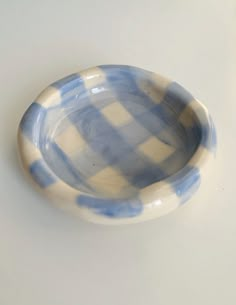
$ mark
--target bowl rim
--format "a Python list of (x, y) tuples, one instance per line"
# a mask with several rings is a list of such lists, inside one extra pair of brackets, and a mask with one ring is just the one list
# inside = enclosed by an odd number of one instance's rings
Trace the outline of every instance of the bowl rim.
[[(206, 164), (214, 154), (216, 145), (215, 140), (215, 127), (206, 107), (198, 100), (194, 98), (190, 103), (186, 104), (184, 111), (189, 111), (193, 113), (198, 122), (201, 129), (204, 129), (204, 140), (202, 136), (196, 150), (190, 159), (180, 170), (164, 179), (149, 185), (142, 189), (142, 193), (146, 204), (145, 207), (150, 207), (153, 203), (152, 197), (155, 196), (160, 199), (167, 198), (173, 195), (174, 191), (170, 185), (175, 186), (178, 190), (178, 183), (183, 183), (193, 175), (197, 168), (201, 173)], [(21, 161), (25, 170), (29, 173), (29, 167), (33, 160), (41, 159), (47, 172), (55, 179), (56, 185), (44, 188), (40, 187), (40, 188), (48, 197), (65, 201), (71, 201), (75, 202), (75, 198), (83, 194), (91, 198), (91, 200), (97, 197), (96, 195), (87, 193), (74, 188), (58, 177), (45, 160), (43, 154), (37, 146), (37, 141), (30, 143), (21, 130), (21, 123), (20, 124), (18, 130), (18, 147)], [(97, 66), (86, 69), (63, 78), (58, 81), (51, 84), (42, 91), (35, 100), (34, 103), (40, 104), (43, 107), (47, 108), (60, 102), (62, 98), (60, 92), (63, 86), (70, 85), (73, 83), (74, 76), (85, 79), (97, 73), (100, 66)], [(106, 65), (107, 68), (112, 67), (119, 67), (138, 68), (133, 66), (119, 65)], [(166, 78), (156, 73), (154, 73), (156, 75), (160, 78), (167, 81), (172, 82)], [(26, 113), (33, 103), (28, 108), (24, 114), (21, 121), (23, 121)], [(31, 128), (38, 123), (33, 120)], [(118, 202), (124, 202), (124, 199), (117, 199)], [(137, 68), (149, 73), (153, 73), (147, 70)], [(154, 193), (150, 198), (150, 192)]]

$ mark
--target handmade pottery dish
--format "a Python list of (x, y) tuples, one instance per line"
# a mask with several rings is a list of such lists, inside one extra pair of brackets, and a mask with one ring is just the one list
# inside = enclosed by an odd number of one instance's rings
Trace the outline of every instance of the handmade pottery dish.
[(79, 214), (89, 220), (97, 223), (112, 224), (131, 223), (153, 218), (165, 214), (186, 202), (199, 187), (202, 174), (215, 149), (216, 139), (214, 126), (206, 108), (180, 85), (154, 73), (139, 68), (122, 65), (105, 65), (92, 68), (69, 76), (52, 84), (41, 93), (27, 110), (21, 121), (18, 136), (19, 150), (23, 166), (40, 188), (61, 207)]

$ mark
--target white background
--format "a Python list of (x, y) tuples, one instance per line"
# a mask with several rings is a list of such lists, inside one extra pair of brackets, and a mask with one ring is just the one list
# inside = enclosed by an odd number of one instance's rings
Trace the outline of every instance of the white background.
[[(236, 94), (235, 90), (236, 76), (236, 0), (201, 0), (195, 1), (145, 0), (53, 1), (1, 0), (0, 5), (0, 125), (0, 305), (182, 305), (219, 305), (236, 304), (236, 225), (235, 172)], [(50, 83), (69, 74), (94, 65), (111, 63), (134, 65), (158, 72), (179, 82), (206, 104), (216, 123), (218, 134), (218, 151), (211, 177), (201, 188), (188, 205), (162, 218), (142, 224), (119, 227), (109, 227), (90, 224), (55, 209), (26, 182), (16, 159), (16, 130), (21, 116), (37, 94)]]

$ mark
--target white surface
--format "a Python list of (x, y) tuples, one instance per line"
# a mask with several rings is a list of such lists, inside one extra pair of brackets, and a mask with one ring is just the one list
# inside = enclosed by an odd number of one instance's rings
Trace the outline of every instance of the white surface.
[[(209, 305), (236, 304), (236, 233), (235, 166), (236, 58), (236, 2), (232, 0), (167, 1), (163, 0), (143, 1), (113, 1), (109, 0), (91, 1), (11, 1), (1, 0), (0, 5), (0, 51), (0, 90), (1, 94), (0, 131), (1, 142), (0, 155), (0, 305), (124, 305), (179, 305)], [(38, 93), (51, 82), (66, 75), (90, 66), (107, 63), (115, 63), (135, 65), (158, 72), (180, 82), (207, 105), (215, 121), (218, 132), (218, 149), (217, 160), (208, 184), (204, 184), (191, 203), (163, 218), (146, 223), (122, 227), (106, 227), (89, 224), (56, 210), (31, 188), (20, 170), (16, 157), (16, 133), (17, 125), (25, 109)]]

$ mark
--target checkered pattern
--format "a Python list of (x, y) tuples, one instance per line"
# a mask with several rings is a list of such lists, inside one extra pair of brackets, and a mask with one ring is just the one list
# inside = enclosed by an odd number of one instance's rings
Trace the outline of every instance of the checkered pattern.
[[(55, 192), (55, 184), (60, 183), (60, 195), (64, 184), (66, 192), (73, 192), (73, 200), (82, 210), (86, 208), (95, 213), (97, 217), (106, 217), (119, 219), (144, 216), (149, 218), (150, 204), (158, 210), (162, 210), (164, 200), (166, 210), (174, 208), (178, 204), (187, 200), (195, 190), (200, 182), (200, 172), (197, 163), (190, 163), (192, 156), (196, 156), (203, 146), (205, 155), (215, 146), (214, 126), (204, 107), (179, 85), (153, 73), (129, 66), (113, 66), (109, 65), (93, 68), (80, 73), (71, 75), (53, 84), (44, 91), (28, 109), (22, 120), (19, 135), (23, 162), (30, 172), (35, 181), (46, 190)], [(30, 164), (26, 163), (33, 151), (24, 151), (26, 141), (31, 143), (38, 153), (35, 160), (30, 159)], [(166, 202), (171, 198), (170, 203)]]

